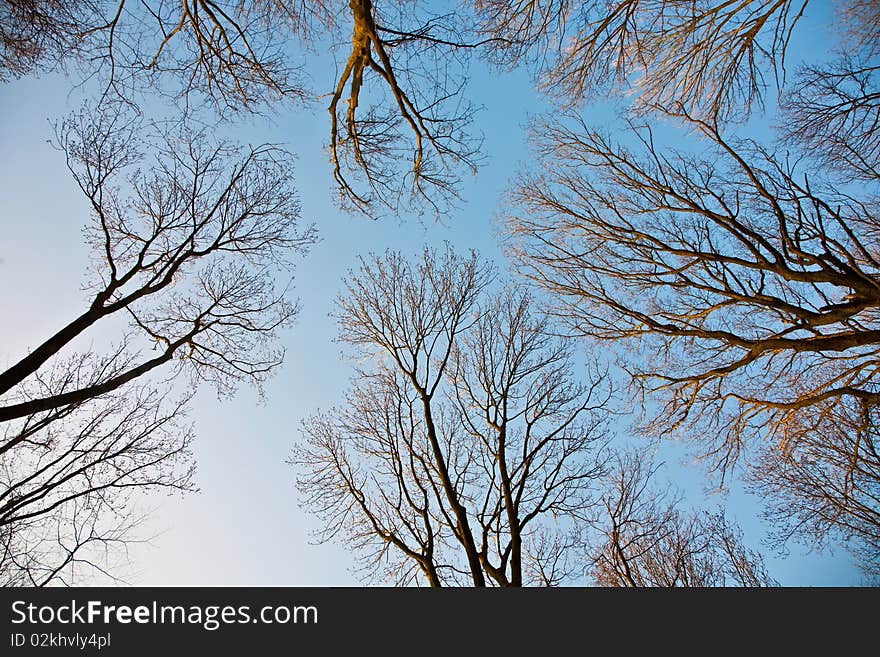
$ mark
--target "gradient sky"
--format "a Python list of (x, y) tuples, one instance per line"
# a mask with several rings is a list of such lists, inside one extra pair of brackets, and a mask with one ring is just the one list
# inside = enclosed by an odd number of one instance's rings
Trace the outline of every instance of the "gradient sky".
[[(339, 545), (312, 545), (308, 534), (317, 521), (298, 506), (294, 469), (285, 462), (299, 434), (300, 419), (339, 400), (352, 370), (332, 340), (336, 330), (328, 316), (345, 273), (357, 264), (357, 255), (392, 248), (415, 254), (425, 245), (447, 241), (459, 249), (474, 248), (506, 270), (497, 242), (495, 214), (508, 180), (528, 155), (524, 128), (529, 116), (545, 110), (525, 73), (497, 74), (474, 62), (469, 97), (483, 108), (475, 126), (485, 134), (486, 161), (476, 177), (466, 179), (460, 209), (440, 223), (405, 216), (374, 221), (341, 213), (332, 203), (331, 175), (324, 144), (329, 128), (323, 98), (306, 108), (293, 108), (220, 128), (242, 142), (282, 142), (298, 156), (296, 183), (302, 201), (304, 222), (316, 222), (321, 240), (298, 268), (295, 290), (303, 305), (296, 326), (284, 335), (286, 362), (267, 386), (264, 404), (246, 387), (233, 399), (220, 402), (207, 387), (196, 397), (192, 417), (196, 424), (197, 494), (181, 498), (150, 497), (143, 503), (154, 511), (146, 533), (154, 535), (149, 544), (134, 548), (129, 582), (141, 585), (356, 585), (352, 555)], [(71, 82), (57, 75), (40, 79), (28, 78), (0, 86), (0, 309), (0, 368), (11, 364), (85, 306), (84, 282), (88, 255), (79, 232), (88, 218), (88, 206), (67, 172), (62, 155), (46, 142), (52, 135), (51, 123), (79, 105), (91, 91), (87, 86), (73, 91)], [(766, 554), (769, 571), (784, 584), (847, 585), (862, 582), (844, 550), (815, 554), (793, 544), (789, 555)], [(665, 475), (687, 491), (693, 503), (724, 504), (743, 527), (748, 545), (759, 547), (767, 529), (757, 516), (760, 503), (734, 487), (728, 497), (703, 498), (703, 480), (698, 469), (680, 466), (685, 451), (675, 445), (664, 447)], [(804, 51), (814, 58), (819, 44), (832, 44), (823, 7), (815, 7), (805, 18), (788, 58), (791, 71)], [(333, 60), (313, 54), (305, 67), (317, 90), (329, 88), (333, 74)], [(585, 110), (590, 121), (613, 127), (615, 118), (610, 108)], [(109, 333), (98, 332), (91, 337), (97, 349)], [(754, 132), (766, 132), (765, 118), (752, 125)]]

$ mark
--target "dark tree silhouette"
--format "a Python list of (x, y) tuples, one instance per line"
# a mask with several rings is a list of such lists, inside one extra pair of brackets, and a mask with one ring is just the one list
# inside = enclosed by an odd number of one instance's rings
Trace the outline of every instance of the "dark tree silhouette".
[(783, 98), (783, 121), (781, 127), (784, 137), (819, 159), (828, 169), (838, 171), (847, 180), (854, 176), (869, 181), (876, 181), (880, 170), (880, 93), (877, 81), (879, 67), (851, 57), (843, 57), (828, 65), (804, 67), (790, 93)]
[[(469, 33), (464, 18), (422, 12), (410, 3), (392, 2), (376, 4), (368, 0), (350, 0), (353, 29), (351, 51), (334, 88), (329, 107), (331, 118), (330, 148), (334, 174), (344, 205), (371, 214), (382, 208), (398, 213), (402, 200), (408, 199), (410, 207), (442, 214), (456, 197), (461, 167), (475, 171), (479, 158), (479, 139), (468, 133), (474, 111), (462, 93), (468, 80), (464, 53), (491, 41), (465, 42), (460, 35)], [(365, 100), (371, 103), (363, 110)]]
[(320, 3), (290, 3), (261, 0), (234, 3), (196, 0), (133, 2), (129, 0), (88, 0), (80, 3), (51, 0), (4, 0), (0, 5), (0, 79), (72, 65), (79, 66), (86, 77), (98, 74), (108, 90), (131, 101), (144, 88), (161, 89), (179, 97), (209, 101), (217, 110), (257, 109), (268, 99), (285, 96), (302, 97), (305, 92), (283, 48), (286, 35), (306, 35), (318, 21), (326, 20)]
[[(259, 384), (280, 361), (283, 353), (274, 344), (277, 329), (291, 321), (297, 309), (273, 283), (272, 267), (287, 268), (291, 256), (302, 251), (315, 239), (312, 228), (296, 231), (300, 208), (290, 185), (291, 176), (286, 153), (271, 145), (237, 149), (228, 144), (213, 144), (203, 132), (158, 136), (152, 166), (146, 172), (135, 168), (143, 158), (138, 148), (149, 143), (136, 124), (128, 124), (118, 109), (104, 110), (98, 122), (86, 114), (77, 115), (60, 124), (58, 138), (75, 180), (91, 206), (92, 220), (86, 234), (96, 256), (94, 278), (88, 283), (91, 296), (88, 308), (0, 375), (0, 421), (6, 421), (74, 404), (115, 389), (165, 365), (216, 385), (221, 392), (229, 391), (239, 380)], [(114, 315), (130, 318), (132, 333), (125, 335), (114, 359), (97, 370), (95, 380), (81, 379), (74, 388), (21, 400), (15, 389), (93, 325)], [(149, 340), (157, 353), (136, 357), (125, 344), (138, 336)], [(0, 454), (14, 445), (0, 445)]]
[(144, 90), (168, 92), (190, 105), (206, 102), (219, 112), (260, 111), (268, 101), (286, 98), (302, 100), (310, 95), (297, 75), (296, 52), (332, 42), (334, 52), (339, 34), (349, 25), (352, 37), (341, 70), (330, 91), (330, 155), (342, 207), (376, 215), (406, 207), (440, 213), (456, 198), (461, 169), (474, 170), (479, 159), (479, 137), (467, 133), (474, 112), (461, 93), (467, 80), (464, 52), (484, 45), (460, 40), (470, 21), (398, 1), (385, 3), (380, 12), (370, 0), (356, 0), (346, 3), (257, 0), (253, 2), (96, 0), (80, 3), (7, 0), (0, 5), (0, 79), (71, 64), (79, 65), (84, 75), (106, 80), (107, 92), (134, 103)]
[[(491, 56), (509, 64), (528, 63), (539, 66), (543, 90), (569, 107), (610, 91), (630, 91), (635, 107), (642, 110), (682, 104), (690, 113), (705, 119), (742, 118), (761, 105), (769, 83), (782, 87), (785, 77), (786, 53), (796, 27), (806, 11), (814, 5), (807, 0), (746, 0), (731, 2), (656, 0), (598, 0), (578, 4), (567, 0), (510, 2), (481, 0), (475, 4), (482, 36), (495, 38)], [(878, 4), (872, 1), (839, 3), (836, 7), (838, 46), (850, 54), (860, 53), (870, 55), (876, 53)]]
[(776, 546), (782, 548), (793, 539), (815, 547), (837, 538), (853, 553), (868, 579), (875, 582), (880, 581), (880, 455), (878, 449), (877, 408), (854, 398), (844, 398), (815, 415), (801, 414), (798, 425), (791, 428), (798, 449), (781, 451), (767, 445), (759, 454), (749, 474), (749, 484), (767, 503), (766, 516), (774, 528), (772, 538)]
[[(475, 53), (503, 66), (528, 65), (541, 71), (542, 89), (568, 107), (610, 90), (635, 91), (636, 106), (645, 109), (682, 103), (691, 113), (704, 118), (742, 117), (762, 101), (769, 77), (782, 82), (787, 48), (795, 28), (809, 4), (806, 0), (742, 0), (734, 2), (651, 0), (595, 0), (580, 5), (569, 0), (503, 2), (480, 0), (449, 9), (399, 0), (352, 0), (348, 2), (261, 0), (235, 3), (210, 0), (91, 0), (77, 4), (47, 0), (7, 0), (0, 5), (0, 77), (18, 75), (79, 61), (84, 74), (106, 80), (110, 91), (132, 101), (143, 88), (162, 89), (190, 102), (207, 101), (219, 111), (258, 110), (269, 100), (285, 98), (305, 99), (311, 94), (300, 79), (296, 62), (303, 48), (342, 53), (336, 80), (325, 90), (330, 112), (329, 150), (341, 206), (375, 216), (405, 210), (443, 214), (454, 203), (462, 172), (475, 169), (480, 160), (480, 138), (470, 128), (474, 112), (465, 95), (468, 62)], [(850, 2), (838, 12), (842, 46), (851, 54), (873, 54), (876, 42), (876, 2)]]
[[(744, 459), (758, 491), (774, 493), (768, 514), (780, 520), (779, 540), (796, 535), (820, 542), (833, 535), (849, 539), (870, 571), (877, 554), (876, 379), (880, 261), (876, 241), (878, 6), (874, 0), (855, 0), (835, 8), (841, 37), (836, 60), (801, 67), (790, 89), (786, 84), (786, 51), (802, 16), (816, 4), (805, 0), (677, 1), (673, 0), (515, 1), (476, 0), (451, 13), (397, 0), (215, 2), (211, 0), (104, 1), (0, 0), (0, 79), (73, 65), (106, 84), (105, 94), (135, 104), (145, 89), (167, 91), (188, 107), (203, 101), (219, 112), (262, 110), (268, 100), (309, 97), (293, 63), (300, 48), (344, 53), (328, 94), (330, 163), (342, 207), (374, 216), (411, 210), (444, 215), (454, 203), (462, 174), (480, 163), (480, 145), (465, 92), (471, 55), (478, 52), (499, 66), (532, 66), (544, 90), (567, 110), (606, 91), (630, 93), (632, 115), (645, 120), (674, 114), (711, 145), (706, 156), (663, 151), (647, 128), (637, 128), (641, 147), (626, 150), (578, 120), (557, 114), (536, 130), (541, 173), (524, 176), (513, 195), (512, 246), (524, 272), (557, 296), (559, 312), (578, 336), (639, 343), (647, 357), (630, 362), (636, 389), (660, 405), (645, 429), (681, 432), (697, 440), (722, 475)], [(134, 170), (140, 157), (132, 126), (114, 109), (97, 129), (81, 116), (62, 125), (58, 139), (96, 216), (89, 235), (100, 258), (89, 308), (0, 375), (0, 422), (7, 422), (0, 457), (25, 464), (27, 448), (56, 444), (36, 435), (73, 414), (85, 418), (157, 372), (211, 381), (224, 393), (243, 380), (258, 382), (281, 361), (273, 336), (295, 313), (268, 273), (284, 252), (301, 250), (314, 239), (310, 231), (293, 231), (298, 208), (287, 186), (286, 155), (272, 145), (243, 150), (208, 143), (202, 134), (157, 135), (155, 176)], [(518, 335), (504, 305), (529, 307), (524, 293), (490, 303), (469, 299), (467, 312), (443, 307), (432, 320), (392, 289), (398, 283), (423, 295), (443, 277), (425, 272), (419, 285), (409, 269), (389, 258), (397, 283), (374, 265), (355, 280), (410, 315), (381, 319), (375, 332), (345, 341), (384, 348), (393, 360), (359, 378), (346, 406), (305, 425), (312, 444), (299, 457), (327, 476), (301, 482), (335, 532), (368, 551), (367, 561), (397, 581), (515, 584), (565, 579), (570, 541), (518, 516), (499, 457), (510, 438), (490, 422), (478, 432), (468, 412), (486, 401), (467, 397), (495, 375), (495, 360), (479, 369), (466, 350), (489, 351)], [(731, 139), (724, 126), (759, 109), (771, 84), (783, 91), (781, 133), (792, 155), (781, 156), (753, 142)], [(85, 361), (70, 353), (89, 328), (113, 316), (129, 316), (132, 326), (107, 356)], [(723, 518), (706, 516), (675, 525), (685, 539), (736, 537)], [(389, 405), (421, 411), (386, 435), (362, 424)], [(481, 347), (469, 343), (485, 319), (466, 317), (476, 309), (511, 321)], [(77, 529), (78, 539), (24, 570), (32, 583), (52, 574), (52, 563), (92, 533)], [(389, 482), (400, 481), (396, 501), (359, 468), (371, 459), (381, 463)], [(76, 509), (83, 528), (89, 526), (94, 495), (61, 506), (55, 521)], [(462, 434), (483, 440), (462, 453)], [(474, 295), (487, 286), (475, 264)], [(398, 357), (400, 344), (410, 345), (411, 364)], [(394, 325), (403, 342), (383, 341)], [(10, 555), (24, 555), (9, 533)], [(163, 414), (140, 392), (143, 407)], [(412, 495), (433, 493), (431, 506)]]
[(619, 454), (611, 467), (602, 501), (604, 512), (599, 522), (600, 531), (589, 553), (592, 574), (597, 584), (604, 586), (653, 587), (773, 586), (778, 584), (767, 574), (761, 555), (743, 546), (742, 532), (728, 521), (721, 510), (715, 513), (684, 511), (680, 498), (670, 489), (656, 489), (653, 481), (657, 468), (648, 462), (644, 454), (630, 452)]
[(574, 382), (571, 355), (564, 343), (548, 335), (548, 318), (536, 310), (529, 294), (516, 290), (490, 296), (490, 271), (474, 254), (462, 258), (448, 250), (438, 253), (427, 251), (413, 264), (394, 252), (368, 260), (348, 281), (337, 315), (342, 340), (355, 348), (360, 359), (370, 359), (341, 406), (304, 423), (305, 440), (292, 459), (303, 470), (298, 482), (307, 504), (323, 521), (320, 539), (341, 538), (356, 550), (366, 571), (398, 584), (519, 586), (525, 584), (555, 585), (574, 575), (579, 564), (572, 558), (583, 519), (593, 504), (590, 487), (601, 472), (600, 449), (606, 438), (608, 392), (599, 376), (586, 387)]
[[(880, 337), (876, 324), (880, 302), (880, 276), (873, 186), (843, 186), (817, 172), (805, 175), (796, 162), (775, 156), (752, 141), (726, 139), (715, 125), (680, 114), (687, 125), (711, 143), (706, 155), (662, 150), (647, 129), (636, 130), (638, 148), (623, 148), (581, 123), (572, 128), (556, 122), (542, 128), (541, 156), (544, 173), (523, 175), (513, 196), (512, 244), (526, 274), (557, 295), (561, 310), (577, 333), (604, 340), (637, 341), (644, 347), (643, 358), (628, 361), (635, 384), (661, 405), (646, 430), (658, 432), (677, 431), (698, 441), (715, 467), (725, 474), (747, 448), (768, 440), (777, 445), (778, 458), (807, 456), (809, 441), (824, 440), (821, 432), (806, 442), (804, 429), (831, 421), (842, 404), (855, 414), (847, 426), (859, 428), (852, 438), (847, 479), (874, 460), (874, 409), (879, 399), (874, 364)], [(842, 524), (847, 513), (860, 513), (854, 505), (837, 517)]]
[[(139, 540), (138, 496), (151, 491), (191, 492), (193, 468), (189, 451), (192, 435), (190, 428), (182, 424), (185, 400), (168, 400), (149, 386), (138, 386), (49, 412), (30, 416), (22, 423), (5, 423), (2, 432), (4, 443), (16, 445), (0, 457), (0, 586), (37, 586), (102, 581), (120, 582), (127, 573), (126, 559), (129, 545)], [(37, 395), (59, 388), (79, 376), (92, 377), (91, 369), (105, 365), (90, 355), (60, 362), (45, 376), (34, 376), (33, 386)]]
[[(231, 393), (241, 381), (259, 385), (282, 360), (283, 352), (277, 345), (278, 330), (292, 321), (297, 309), (274, 280), (291, 266), (291, 257), (304, 251), (315, 237), (311, 228), (298, 231), (299, 211), (286, 154), (272, 145), (240, 149), (183, 129), (172, 133), (152, 132), (118, 105), (72, 116), (58, 126), (57, 142), (92, 212), (86, 235), (96, 258), (87, 288), (90, 298), (84, 310), (0, 374), (0, 524), (5, 551), (0, 563), (4, 582), (40, 584), (56, 580), (71, 581), (74, 566), (84, 563), (95, 548), (122, 543), (130, 527), (124, 513), (128, 491), (157, 488), (191, 489), (188, 459), (189, 429), (181, 426), (183, 403), (157, 391), (179, 382), (209, 382), (222, 394)], [(106, 351), (78, 352), (80, 343), (97, 325), (124, 329)]]

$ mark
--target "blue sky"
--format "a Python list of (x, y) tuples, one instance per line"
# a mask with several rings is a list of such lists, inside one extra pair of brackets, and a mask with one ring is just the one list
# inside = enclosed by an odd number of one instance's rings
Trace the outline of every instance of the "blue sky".
[[(389, 248), (415, 254), (424, 245), (448, 241), (458, 249), (474, 248), (506, 269), (497, 240), (496, 211), (508, 180), (528, 155), (524, 127), (529, 116), (543, 110), (526, 73), (492, 73), (477, 61), (468, 94), (482, 109), (476, 125), (485, 135), (486, 161), (476, 177), (466, 178), (460, 209), (440, 223), (403, 216), (375, 221), (342, 213), (333, 206), (331, 176), (324, 146), (328, 125), (323, 98), (306, 108), (290, 108), (219, 128), (242, 142), (281, 142), (297, 155), (296, 176), (305, 222), (315, 221), (321, 240), (297, 269), (295, 289), (303, 304), (296, 326), (285, 334), (286, 362), (266, 387), (266, 401), (260, 403), (253, 391), (243, 388), (233, 400), (218, 401), (209, 389), (202, 390), (195, 401), (197, 484), (202, 491), (184, 498), (146, 498), (144, 505), (154, 510), (147, 533), (155, 535), (149, 543), (133, 550), (130, 582), (142, 585), (355, 585), (352, 555), (337, 545), (311, 545), (309, 531), (317, 521), (298, 506), (294, 469), (285, 462), (299, 434), (300, 419), (339, 400), (352, 370), (333, 339), (335, 329), (328, 315), (345, 273), (357, 264), (357, 255)], [(0, 326), (0, 367), (11, 364), (36, 342), (50, 335), (64, 320), (82, 308), (88, 254), (79, 234), (89, 210), (65, 168), (61, 154), (50, 146), (51, 122), (77, 106), (90, 88), (71, 91), (71, 82), (59, 76), (18, 80), (1, 86), (0, 159), (0, 305), (5, 319)], [(784, 584), (843, 585), (860, 583), (860, 576), (843, 550), (810, 555), (794, 544), (788, 556), (767, 554), (769, 570)], [(758, 547), (766, 529), (757, 517), (758, 503), (735, 488), (727, 499), (710, 498), (711, 506), (724, 502), (744, 528), (748, 544)], [(667, 475), (689, 492), (691, 501), (700, 502), (704, 483), (698, 470), (679, 466), (685, 451), (673, 444), (662, 449)], [(821, 13), (808, 16), (790, 59), (793, 64), (809, 44), (830, 42)], [(317, 89), (329, 88), (333, 62), (312, 53), (306, 67)], [(612, 111), (587, 109), (589, 120), (613, 127)], [(99, 331), (91, 337), (98, 349), (109, 334)], [(755, 130), (766, 132), (757, 120)]]

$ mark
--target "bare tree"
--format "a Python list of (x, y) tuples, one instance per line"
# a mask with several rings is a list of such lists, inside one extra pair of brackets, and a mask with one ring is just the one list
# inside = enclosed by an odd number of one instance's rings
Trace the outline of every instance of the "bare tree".
[[(219, 110), (257, 110), (269, 99), (305, 99), (309, 94), (297, 74), (296, 51), (332, 42), (331, 52), (342, 52), (338, 74), (328, 90), (330, 119), (329, 146), (332, 171), (342, 206), (374, 216), (408, 209), (441, 215), (455, 202), (462, 172), (475, 169), (480, 160), (480, 139), (471, 127), (474, 111), (464, 92), (472, 53), (503, 65), (536, 65), (542, 72), (542, 89), (569, 107), (610, 88), (636, 90), (638, 108), (681, 104), (703, 119), (748, 115), (752, 105), (761, 104), (769, 76), (782, 82), (787, 47), (808, 0), (738, 0), (734, 2), (659, 0), (598, 0), (580, 5), (569, 0), (504, 2), (479, 0), (449, 9), (400, 0), (332, 2), (161, 0), (135, 3), (124, 0), (93, 0), (81, 3), (29, 0), (5, 0), (0, 7), (0, 75), (19, 75), (71, 61), (82, 62), (85, 74), (107, 80), (109, 90), (130, 100), (145, 84), (191, 101), (202, 98)], [(850, 2), (838, 12), (843, 46), (850, 55), (871, 55), (876, 47), (876, 2)], [(351, 40), (336, 42), (349, 25)]]
[(335, 38), (342, 25), (350, 25), (352, 37), (341, 70), (329, 94), (331, 163), (343, 207), (375, 215), (407, 206), (440, 214), (456, 197), (461, 168), (474, 171), (479, 159), (479, 138), (468, 133), (474, 110), (461, 94), (467, 81), (465, 52), (487, 43), (462, 41), (469, 21), (453, 14), (438, 14), (401, 1), (384, 3), (382, 13), (368, 0), (345, 3), (264, 1), (219, 3), (209, 0), (138, 2), (115, 0), (74, 3), (7, 0), (0, 5), (0, 79), (70, 62), (80, 62), (85, 74), (107, 80), (107, 91), (132, 102), (143, 89), (166, 91), (190, 104), (207, 100), (218, 111), (258, 110), (269, 100), (287, 98), (302, 100), (308, 95), (292, 62), (296, 45), (301, 49)]
[[(297, 309), (273, 283), (273, 268), (289, 268), (292, 255), (303, 252), (314, 239), (313, 228), (297, 231), (299, 204), (290, 186), (291, 174), (286, 153), (271, 145), (237, 149), (227, 144), (212, 144), (206, 134), (188, 133), (157, 135), (153, 164), (146, 172), (134, 167), (143, 160), (138, 148), (150, 142), (118, 109), (103, 110), (97, 122), (86, 113), (74, 116), (60, 125), (58, 139), (76, 181), (92, 208), (92, 221), (85, 233), (96, 256), (94, 274), (88, 288), (92, 298), (85, 310), (0, 375), (0, 422), (72, 405), (114, 390), (164, 365), (215, 384), (220, 392), (230, 391), (239, 380), (259, 384), (281, 360), (282, 351), (274, 344), (278, 329), (291, 321)], [(112, 316), (129, 317), (131, 328), (108, 363), (96, 369), (94, 379), (79, 379), (71, 389), (47, 392), (42, 398), (23, 398), (15, 389), (93, 325)], [(128, 344), (140, 338), (152, 344), (155, 355), (145, 356), (131, 351)], [(0, 452), (15, 446), (6, 442)]]
[(188, 100), (206, 100), (219, 110), (254, 110), (270, 98), (291, 97), (302, 98), (305, 92), (283, 48), (286, 34), (302, 36), (328, 20), (322, 3), (277, 2), (273, 0), (250, 2), (215, 2), (211, 0), (159, 0), (148, 2), (132, 2), (124, 0), (91, 0), (73, 3), (50, 0), (4, 0), (0, 6), (0, 79), (73, 64), (81, 66), (83, 75), (90, 77), (98, 74), (108, 90), (130, 101), (142, 89), (160, 89)]
[[(582, 123), (573, 129), (556, 122), (547, 126), (541, 149), (545, 174), (524, 174), (513, 196), (512, 243), (526, 274), (556, 294), (576, 333), (604, 340), (637, 341), (644, 357), (627, 361), (638, 390), (661, 404), (645, 429), (657, 432), (676, 431), (695, 439), (723, 475), (748, 447), (770, 440), (782, 458), (808, 449), (803, 427), (828, 423), (842, 403), (857, 413), (848, 426), (859, 428), (850, 439), (849, 478), (862, 467), (871, 468), (874, 408), (879, 400), (875, 377), (880, 299), (875, 201), (870, 186), (854, 189), (797, 168), (800, 163), (776, 156), (752, 142), (727, 140), (715, 125), (682, 115), (687, 125), (709, 140), (711, 150), (703, 155), (662, 150), (648, 129), (636, 130), (638, 149), (620, 147)], [(855, 503), (837, 517), (860, 513)]]
[(869, 54), (877, 54), (880, 43), (880, 4), (875, 0), (848, 0), (848, 2), (840, 7), (842, 15), (842, 26), (856, 49), (863, 49)]
[[(128, 547), (137, 539), (141, 517), (137, 515), (138, 497), (149, 491), (184, 492), (192, 491), (191, 428), (181, 425), (185, 400), (170, 401), (149, 386), (141, 386), (29, 417), (22, 423), (4, 423), (3, 441), (16, 446), (0, 455), (0, 585), (37, 586), (102, 581), (116, 582), (126, 575)], [(58, 380), (86, 374), (86, 370), (100, 365), (93, 356), (85, 356), (59, 363), (46, 377), (34, 377), (37, 390), (52, 390), (64, 384)]]
[(845, 179), (855, 176), (869, 181), (877, 179), (880, 174), (880, 90), (877, 83), (878, 67), (847, 56), (829, 64), (804, 67), (795, 86), (783, 99), (783, 122), (781, 128), (786, 139), (802, 147), (814, 157), (818, 156), (827, 168), (839, 171)]
[[(469, 33), (466, 19), (450, 14), (433, 14), (404, 1), (382, 3), (383, 12), (370, 0), (351, 0), (350, 5), (353, 28), (351, 51), (336, 83), (329, 107), (331, 118), (330, 148), (334, 174), (344, 205), (375, 215), (377, 206), (398, 213), (403, 198), (416, 210), (428, 209), (440, 215), (457, 196), (460, 166), (475, 171), (479, 158), (479, 139), (468, 133), (474, 111), (462, 94), (467, 82), (466, 52), (493, 40), (469, 42), (461, 38)], [(372, 98), (378, 98), (365, 111), (357, 109)], [(345, 100), (344, 112), (339, 106)]]
[(459, 257), (448, 249), (442, 253), (427, 251), (412, 265), (397, 253), (370, 259), (350, 278), (337, 315), (342, 339), (371, 363), (359, 375), (342, 406), (304, 422), (305, 443), (295, 451), (293, 462), (303, 470), (298, 482), (308, 506), (324, 520), (320, 539), (340, 538), (356, 549), (366, 570), (399, 584), (519, 586), (525, 584), (557, 585), (572, 575), (577, 565), (571, 558), (583, 520), (591, 507), (591, 485), (601, 471), (601, 447), (606, 437), (608, 391), (599, 377), (585, 387), (575, 382), (571, 355), (564, 343), (548, 335), (548, 318), (536, 310), (529, 295), (519, 289), (489, 297), (490, 271), (474, 255)]
[(761, 556), (743, 545), (741, 531), (729, 522), (721, 511), (714, 513), (684, 511), (679, 497), (671, 490), (654, 488), (654, 478), (657, 468), (646, 460), (643, 454), (620, 453), (610, 471), (602, 503), (605, 512), (599, 523), (601, 530), (589, 553), (592, 574), (597, 584), (604, 586), (651, 587), (773, 586), (778, 584), (767, 573)]
[(99, 4), (90, 2), (74, 3), (46, 0), (26, 0), (16, 1), (6, 0), (0, 4), (0, 80), (29, 73), (41, 65), (47, 67), (65, 57), (77, 52), (78, 34), (88, 25), (97, 23), (100, 19)]
[(862, 400), (845, 397), (816, 415), (801, 414), (800, 425), (792, 428), (799, 449), (783, 451), (768, 446), (761, 451), (749, 473), (749, 484), (767, 503), (766, 515), (774, 527), (773, 539), (776, 546), (782, 549), (792, 538), (810, 546), (822, 546), (832, 539), (838, 539), (851, 551), (868, 578), (876, 582), (880, 579), (880, 457), (878, 449), (876, 406), (866, 406)]
[[(491, 55), (512, 64), (525, 61), (537, 63), (542, 73), (542, 89), (568, 107), (612, 89), (634, 92), (636, 108), (645, 109), (681, 104), (691, 113), (706, 119), (723, 119), (747, 116), (755, 105), (760, 106), (770, 78), (779, 87), (785, 78), (786, 53), (796, 27), (810, 4), (807, 0), (745, 0), (730, 2), (655, 0), (598, 0), (581, 4), (565, 0), (509, 2), (482, 0), (475, 3), (481, 34), (497, 38)], [(876, 1), (840, 3), (837, 14), (841, 47), (849, 53), (873, 53), (877, 42)]]
[[(873, 401), (871, 355), (876, 336), (871, 324), (879, 296), (872, 202), (799, 176), (792, 163), (777, 158), (751, 141), (729, 142), (711, 125), (691, 118), (689, 123), (716, 146), (704, 157), (678, 152), (661, 153), (648, 130), (638, 132), (640, 152), (618, 146), (582, 124), (573, 130), (558, 124), (548, 125), (542, 151), (548, 175), (524, 175), (513, 197), (516, 210), (510, 222), (520, 260), (532, 277), (561, 295), (578, 331), (601, 339), (642, 338), (651, 342), (656, 356), (634, 374), (671, 394), (661, 417), (675, 425), (689, 423), (722, 439), (721, 460), (734, 457), (743, 437), (756, 427), (749, 421), (760, 416), (781, 435), (787, 422), (802, 409), (846, 394)], [(719, 408), (718, 401), (737, 404), (743, 411), (732, 416)]]
[[(122, 543), (129, 527), (125, 514), (127, 491), (159, 489), (190, 490), (189, 429), (180, 426), (184, 404), (156, 391), (174, 386), (174, 381), (211, 382), (220, 394), (231, 393), (240, 381), (259, 385), (281, 361), (284, 352), (277, 346), (278, 329), (292, 321), (297, 309), (274, 280), (314, 239), (313, 229), (298, 230), (299, 206), (292, 189), (287, 155), (271, 145), (240, 149), (188, 131), (153, 134), (118, 106), (74, 115), (59, 126), (57, 139), (93, 214), (85, 233), (95, 255), (86, 309), (0, 374), (0, 422), (4, 423), (0, 452), (0, 525), (3, 539), (2, 576), (7, 583), (70, 581), (72, 568), (96, 548)], [(78, 352), (78, 344), (98, 325), (122, 326), (115, 318), (130, 325), (106, 351)]]

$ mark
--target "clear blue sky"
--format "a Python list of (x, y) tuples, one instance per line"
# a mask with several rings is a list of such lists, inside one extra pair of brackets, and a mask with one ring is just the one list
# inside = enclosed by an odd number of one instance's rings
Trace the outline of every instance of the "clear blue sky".
[[(506, 269), (496, 238), (495, 213), (504, 188), (519, 163), (528, 159), (523, 126), (529, 115), (543, 110), (526, 74), (494, 74), (475, 62), (469, 96), (483, 108), (476, 127), (484, 132), (487, 159), (477, 176), (466, 181), (461, 209), (438, 225), (403, 216), (377, 222), (340, 213), (333, 205), (330, 171), (324, 146), (328, 128), (325, 101), (222, 127), (238, 140), (282, 142), (297, 155), (297, 186), (302, 200), (304, 220), (317, 223), (321, 241), (298, 268), (296, 290), (303, 307), (296, 326), (285, 335), (287, 362), (266, 387), (267, 401), (260, 405), (253, 391), (243, 388), (233, 400), (219, 402), (208, 388), (199, 393), (194, 406), (198, 493), (184, 498), (149, 498), (143, 503), (154, 510), (149, 530), (156, 538), (133, 552), (132, 584), (148, 585), (355, 585), (351, 555), (337, 545), (311, 545), (309, 533), (316, 520), (298, 507), (293, 468), (285, 463), (303, 417), (335, 403), (346, 386), (351, 366), (342, 359), (328, 315), (342, 279), (359, 254), (391, 248), (416, 253), (425, 243), (436, 244), (446, 240), (461, 249), (474, 247)], [(56, 75), (37, 80), (29, 78), (0, 86), (0, 200), (0, 317), (0, 368), (13, 362), (83, 307), (87, 254), (79, 233), (88, 217), (88, 208), (65, 168), (62, 156), (45, 141), (52, 135), (51, 122), (77, 106), (90, 88), (72, 92), (70, 82)], [(767, 555), (770, 572), (785, 584), (858, 584), (861, 578), (844, 551), (808, 555), (795, 544), (789, 556)], [(735, 489), (724, 503), (743, 526), (748, 544), (758, 547), (766, 529), (757, 517), (758, 503)], [(672, 445), (664, 450), (668, 476), (700, 502), (702, 482), (699, 472), (678, 465), (685, 452)], [(808, 15), (789, 63), (794, 64), (807, 44), (832, 44), (821, 15)], [(306, 66), (317, 90), (330, 88), (334, 62), (313, 53)], [(607, 111), (588, 110), (589, 119), (613, 127), (613, 115)], [(110, 332), (91, 336), (97, 349)]]

